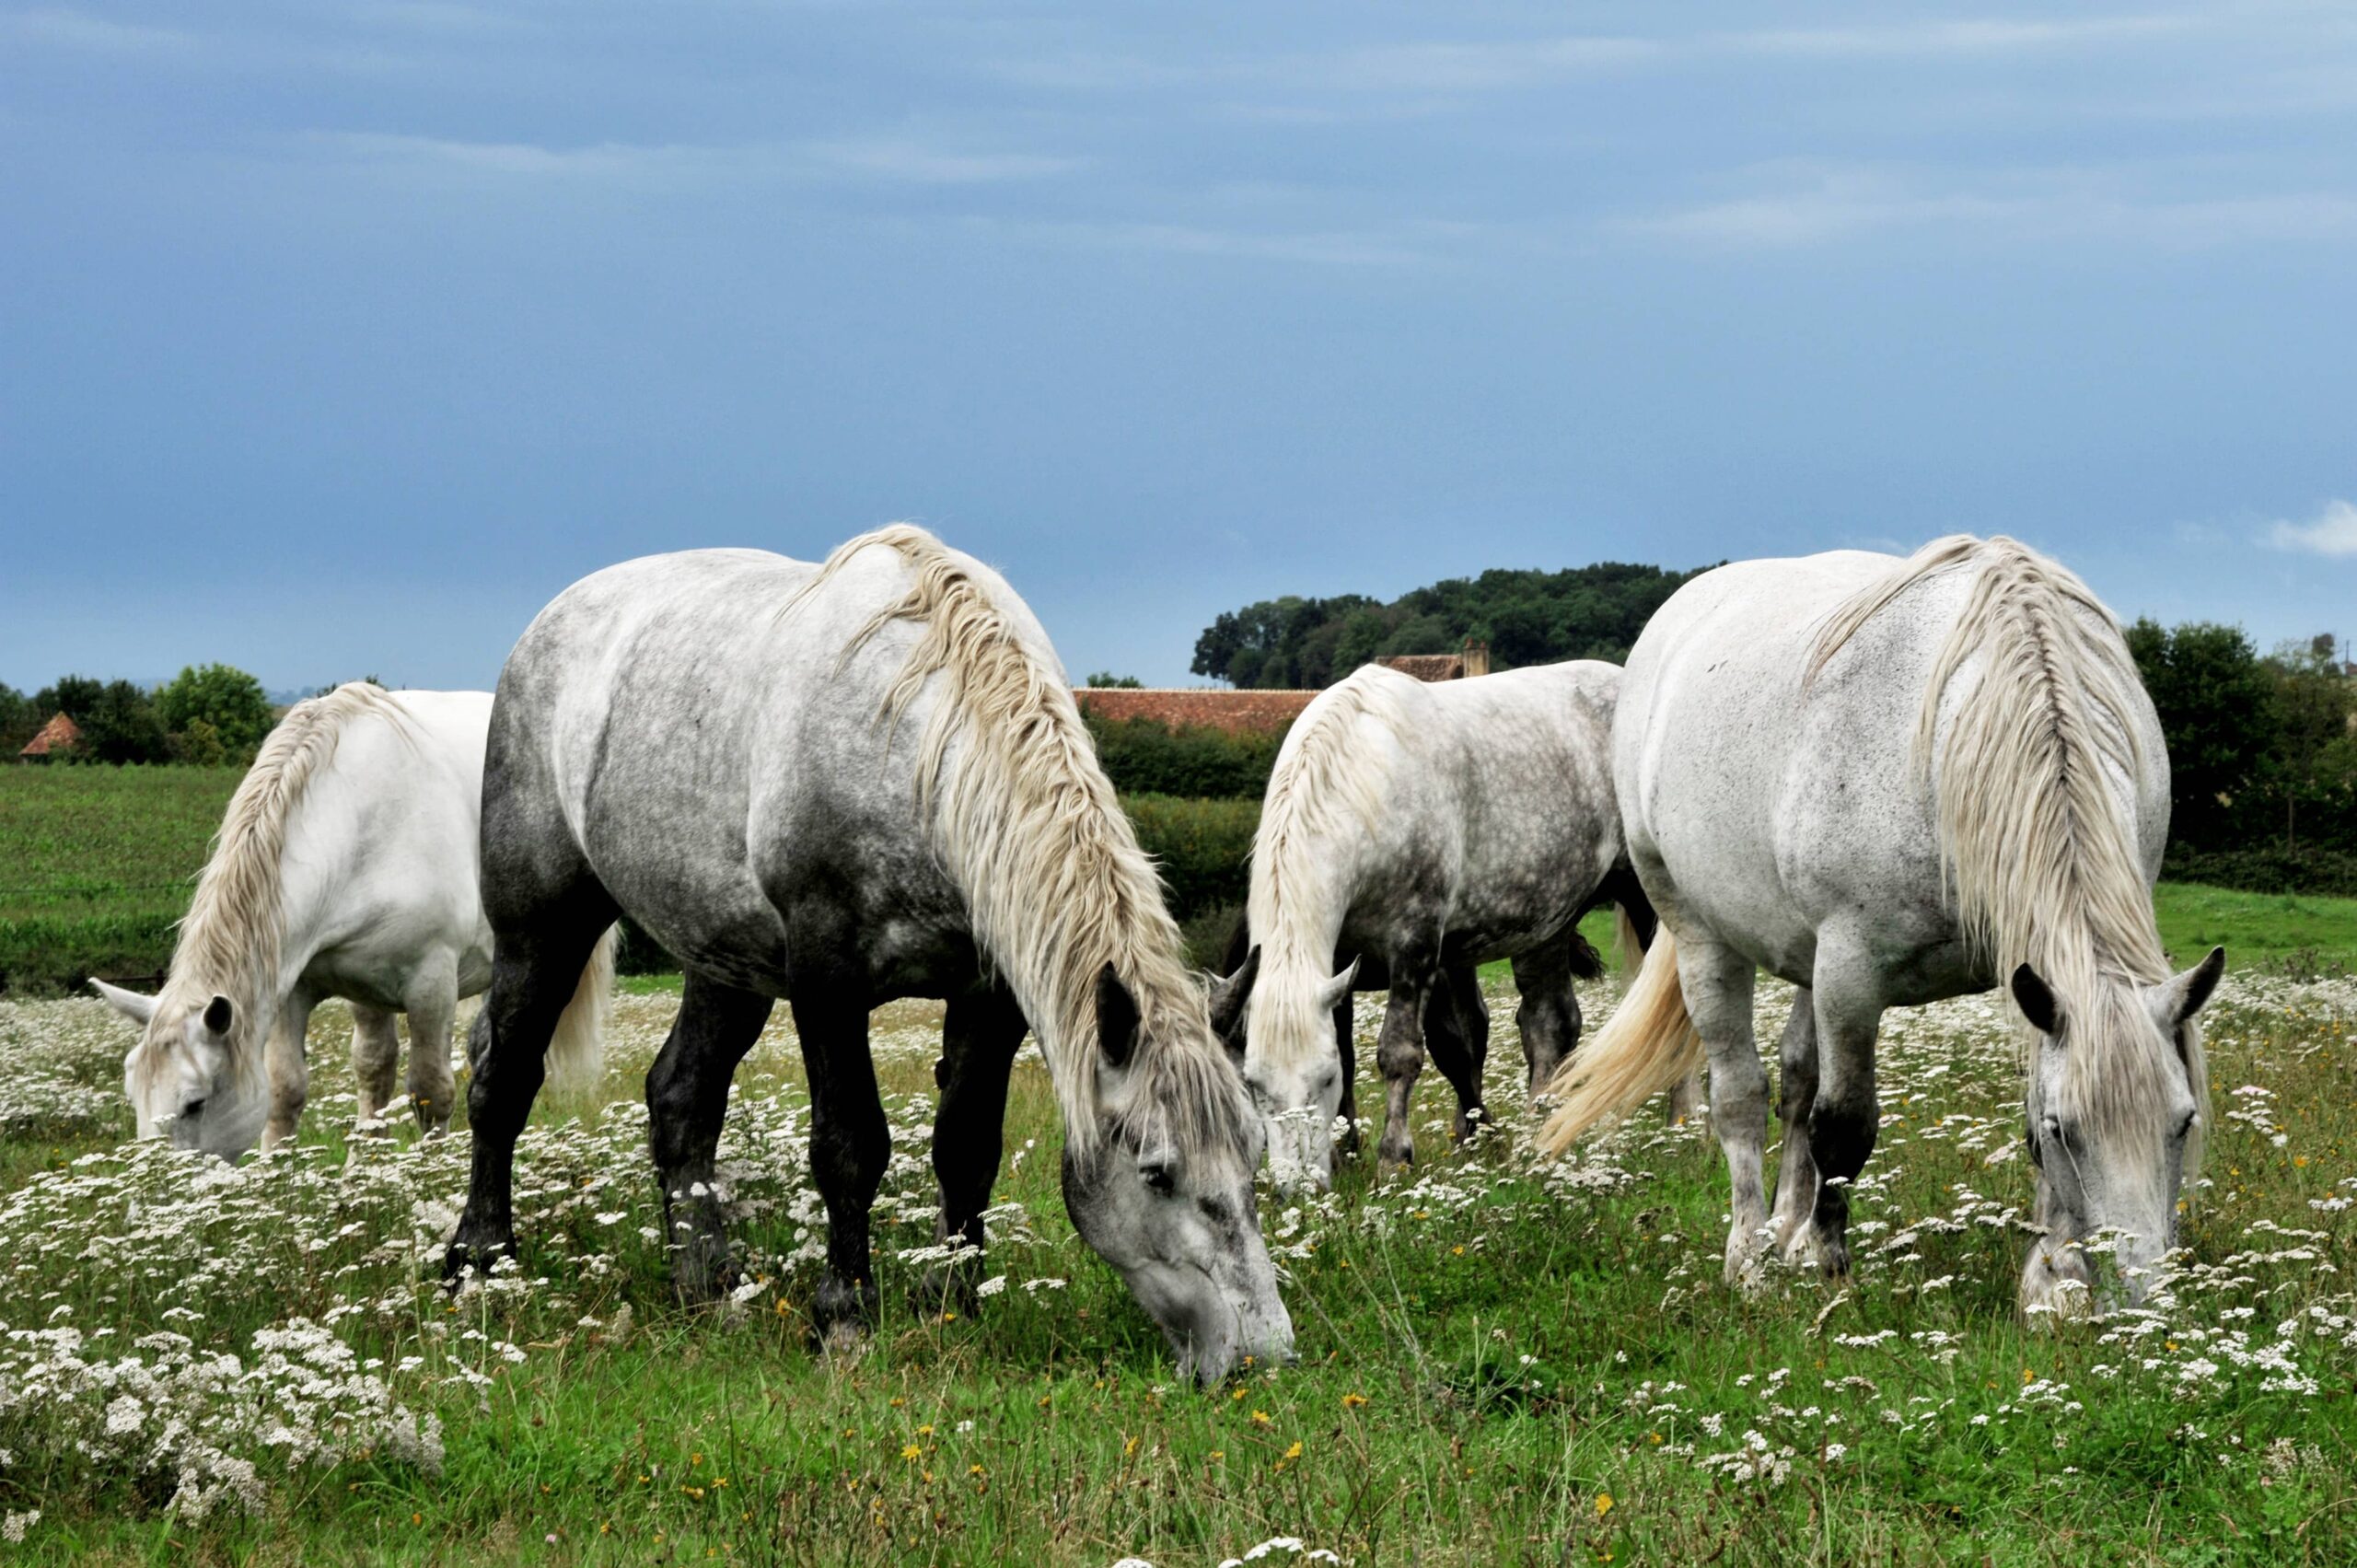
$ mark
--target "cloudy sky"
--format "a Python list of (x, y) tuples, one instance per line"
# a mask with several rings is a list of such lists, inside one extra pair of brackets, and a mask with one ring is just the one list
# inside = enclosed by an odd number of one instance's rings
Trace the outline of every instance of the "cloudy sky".
[(2240, 621), (2264, 644), (2357, 622), (2357, 14), (2339, 3), (2070, 11), (1725, 6), (1197, 6), (178, 0), (0, 12), (0, 679), (29, 689), (66, 669), (145, 678), (220, 657), (286, 688), (374, 672), (398, 684), (484, 686), (537, 607), (580, 574), (631, 554), (715, 543), (809, 555), (891, 517), (915, 517), (1005, 569), (1054, 633), (1069, 665), (1183, 683), (1195, 633), (1219, 610), (1283, 592), (1396, 591), (1488, 566), (1701, 561), (2003, 529), (2061, 553), (2123, 613)]

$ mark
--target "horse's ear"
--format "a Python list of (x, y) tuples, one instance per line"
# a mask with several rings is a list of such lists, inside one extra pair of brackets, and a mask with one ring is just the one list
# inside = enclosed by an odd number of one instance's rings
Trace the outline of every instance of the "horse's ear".
[(1353, 984), (1362, 959), (1355, 956), (1347, 968), (1329, 981), (1321, 989), (1318, 994), (1319, 1010), (1329, 1012), (1352, 994)]
[(1109, 961), (1102, 967), (1095, 986), (1100, 1049), (1106, 1064), (1116, 1069), (1126, 1066), (1137, 1046), (1140, 1015), (1133, 996), (1120, 980)]
[(2173, 1025), (2182, 1025), (2197, 1015), (2211, 998), (2223, 972), (2226, 957), (2223, 947), (2214, 947), (2208, 956), (2196, 967), (2174, 978), (2167, 985), (2169, 1012)]
[(1242, 1023), (1261, 959), (1261, 948), (1256, 945), (1249, 948), (1240, 966), (1226, 978), (1214, 981), (1210, 993), (1210, 1021), (1215, 1037), (1226, 1043)]
[(216, 1037), (225, 1037), (229, 1033), (233, 1018), (233, 1008), (228, 997), (215, 994), (208, 1005), (203, 1016), (203, 1024), (206, 1030)]
[(2022, 963), (2014, 972), (2011, 982), (2012, 994), (2026, 1019), (2041, 1034), (2050, 1036), (2057, 1033), (2060, 1020), (2059, 1006), (2050, 990), (2028, 963)]
[(157, 998), (142, 994), (91, 978), (87, 982), (94, 992), (109, 1004), (114, 1010), (144, 1027), (151, 1020), (157, 1005)]

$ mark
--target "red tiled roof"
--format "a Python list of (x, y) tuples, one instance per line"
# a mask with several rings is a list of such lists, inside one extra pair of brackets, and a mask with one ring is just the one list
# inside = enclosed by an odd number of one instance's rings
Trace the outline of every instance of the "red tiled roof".
[(1232, 733), (1248, 731), (1274, 734), (1283, 732), (1318, 693), (1308, 690), (1262, 690), (1083, 688), (1074, 693), (1084, 713), (1111, 722), (1147, 717), (1175, 727), (1211, 727)]
[(81, 733), (78, 726), (69, 715), (62, 712), (54, 715), (20, 751), (20, 757), (45, 757), (52, 752), (69, 749), (80, 742)]

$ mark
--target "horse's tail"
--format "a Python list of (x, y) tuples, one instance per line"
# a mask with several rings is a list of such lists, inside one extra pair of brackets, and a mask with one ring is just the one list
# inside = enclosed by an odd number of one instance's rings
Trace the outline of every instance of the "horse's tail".
[(575, 992), (561, 1016), (544, 1057), (551, 1084), (561, 1089), (578, 1089), (594, 1084), (602, 1076), (604, 1043), (612, 994), (620, 926), (610, 927), (597, 943), (578, 980)]
[(1599, 1121), (1627, 1113), (1650, 1097), (1676, 1086), (1701, 1067), (1704, 1047), (1689, 1018), (1678, 977), (1676, 942), (1666, 928), (1658, 931), (1622, 1003), (1608, 1022), (1565, 1062), (1550, 1088), (1561, 1102), (1540, 1131), (1538, 1144), (1545, 1153), (1559, 1153)]

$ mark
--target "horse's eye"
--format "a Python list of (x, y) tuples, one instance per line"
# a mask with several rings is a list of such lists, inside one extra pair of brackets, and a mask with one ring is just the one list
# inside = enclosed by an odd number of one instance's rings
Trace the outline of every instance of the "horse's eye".
[(1175, 1173), (1171, 1166), (1163, 1162), (1140, 1162), (1140, 1176), (1150, 1189), (1158, 1194), (1167, 1196), (1175, 1191)]
[(2188, 1112), (2177, 1131), (2177, 1136), (2180, 1139), (2189, 1137), (2200, 1121), (2199, 1112)]
[(201, 1097), (184, 1103), (180, 1113), (181, 1118), (192, 1120), (202, 1115), (207, 1101), (206, 1098)]

